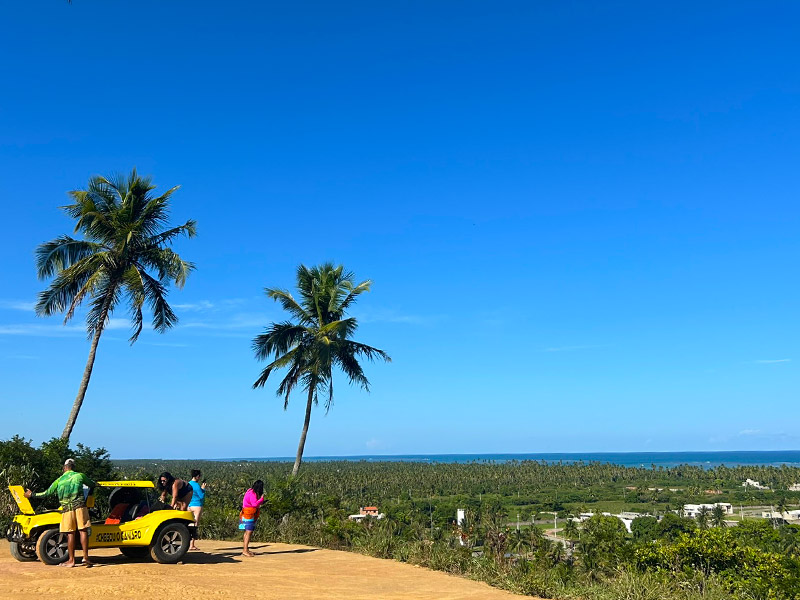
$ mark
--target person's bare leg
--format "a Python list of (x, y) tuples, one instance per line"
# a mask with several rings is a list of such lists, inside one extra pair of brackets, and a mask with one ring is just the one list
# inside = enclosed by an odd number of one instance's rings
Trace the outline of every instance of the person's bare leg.
[(192, 506), (188, 508), (193, 514), (195, 519), (194, 530), (195, 535), (191, 537), (191, 540), (189, 550), (192, 551), (196, 551), (200, 549), (196, 545), (196, 541), (195, 536), (197, 536), (200, 517), (202, 511), (202, 507), (196, 506)]
[(73, 531), (67, 533), (68, 543), (68, 561), (64, 562), (59, 566), (68, 567), (75, 567), (75, 532)]
[(83, 566), (90, 567), (94, 565), (89, 559), (88, 538), (88, 529), (84, 529), (80, 531), (80, 538), (83, 551)]
[(249, 550), (249, 543), (253, 532), (248, 530), (244, 531), (243, 546), (243, 550), (242, 554), (251, 557), (255, 555)]

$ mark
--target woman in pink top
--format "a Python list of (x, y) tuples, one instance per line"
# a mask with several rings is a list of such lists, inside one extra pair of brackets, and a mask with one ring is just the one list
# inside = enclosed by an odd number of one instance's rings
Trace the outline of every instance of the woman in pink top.
[(261, 504), (265, 501), (264, 490), (264, 485), (262, 480), (257, 480), (249, 490), (245, 493), (243, 501), (243, 507), (240, 516), (239, 529), (244, 530), (243, 547), (242, 555), (250, 557), (255, 556), (249, 549), (249, 543), (253, 533), (258, 518)]

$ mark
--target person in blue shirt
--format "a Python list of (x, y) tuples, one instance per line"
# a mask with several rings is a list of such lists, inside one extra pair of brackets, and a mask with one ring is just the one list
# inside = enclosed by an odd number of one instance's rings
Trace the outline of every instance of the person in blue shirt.
[(202, 472), (196, 468), (191, 471), (191, 479), (188, 484), (192, 487), (193, 493), (187, 509), (193, 513), (195, 520), (194, 527), (191, 528), (191, 542), (189, 550), (199, 550), (196, 545), (195, 541), (199, 538), (198, 531), (199, 522), (204, 506), (206, 491), (206, 481), (200, 482)]

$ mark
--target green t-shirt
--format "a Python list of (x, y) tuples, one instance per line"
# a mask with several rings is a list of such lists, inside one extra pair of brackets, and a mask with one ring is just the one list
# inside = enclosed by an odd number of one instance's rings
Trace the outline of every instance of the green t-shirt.
[(46, 491), (31, 495), (37, 498), (48, 496), (53, 494), (57, 494), (60, 504), (62, 510), (73, 510), (80, 507), (85, 506), (85, 500), (83, 492), (83, 484), (87, 485), (92, 490), (97, 484), (82, 473), (71, 471), (66, 471), (55, 481), (51, 485)]

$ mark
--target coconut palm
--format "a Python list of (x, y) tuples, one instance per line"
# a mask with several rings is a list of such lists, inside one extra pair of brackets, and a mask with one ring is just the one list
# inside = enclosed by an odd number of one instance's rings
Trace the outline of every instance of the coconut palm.
[(698, 512), (696, 519), (699, 529), (707, 529), (709, 524), (710, 516), (710, 511), (706, 506), (702, 506)]
[(532, 518), (532, 524), (528, 531), (529, 540), (528, 541), (529, 545), (534, 552), (539, 549), (548, 541), (545, 537), (544, 534), (540, 528), (536, 527)]
[(311, 268), (301, 265), (297, 271), (297, 288), (299, 296), (297, 300), (286, 290), (275, 288), (266, 288), (266, 295), (278, 302), (297, 322), (273, 323), (254, 339), (252, 346), (258, 360), (274, 359), (262, 371), (252, 388), (263, 387), (274, 370), (286, 368), (288, 372), (278, 386), (276, 394), (284, 397), (284, 410), (288, 407), (291, 392), (300, 384), (307, 394), (305, 416), (292, 474), (296, 476), (301, 463), (313, 405), (318, 404), (319, 396), (323, 394), (326, 414), (333, 404), (333, 368), (337, 367), (342, 370), (352, 384), (357, 384), (369, 392), (369, 382), (357, 358), (391, 360), (384, 351), (349, 339), (357, 329), (356, 318), (346, 316), (347, 311), (360, 294), (370, 290), (370, 279), (355, 285), (353, 273), (343, 271), (344, 267), (327, 263)]
[(571, 516), (567, 518), (564, 528), (564, 532), (565, 538), (570, 542), (570, 548), (574, 548), (575, 539), (579, 536), (579, 532), (576, 521), (574, 517)]
[(789, 506), (787, 502), (787, 498), (782, 495), (777, 498), (775, 507), (780, 517), (784, 517), (785, 513), (788, 513)]
[(564, 559), (565, 553), (565, 548), (560, 542), (556, 542), (551, 545), (548, 554), (549, 559), (551, 560), (553, 565), (557, 565), (559, 563)]
[(89, 299), (90, 306), (86, 319), (88, 336), (91, 340), (89, 355), (77, 395), (61, 437), (69, 439), (86, 394), (100, 337), (114, 310), (125, 300), (129, 311), (133, 331), (129, 341), (134, 343), (143, 329), (143, 308), (146, 303), (152, 313), (152, 328), (161, 333), (175, 325), (179, 320), (165, 299), (170, 281), (182, 288), (194, 265), (181, 259), (170, 247), (173, 240), (182, 235), (194, 237), (197, 225), (192, 219), (177, 227), (168, 227), (169, 201), (177, 186), (156, 197), (150, 194), (155, 188), (149, 177), (140, 177), (134, 168), (129, 176), (120, 175), (108, 179), (100, 176), (90, 177), (87, 189), (68, 192), (74, 203), (62, 207), (69, 216), (77, 220), (74, 232), (83, 234), (84, 240), (64, 235), (42, 244), (35, 251), (39, 279), (55, 277), (47, 289), (40, 293), (35, 309), (38, 316), (48, 316), (65, 311), (65, 323), (71, 319), (84, 300)]
[(711, 522), (714, 527), (726, 527), (727, 525), (725, 518), (725, 512), (723, 508), (719, 505), (715, 505), (711, 512)]

